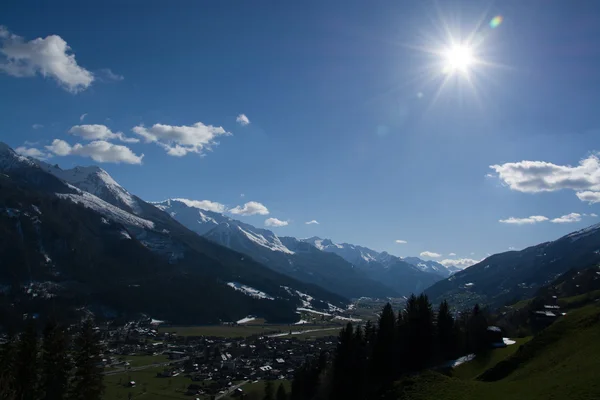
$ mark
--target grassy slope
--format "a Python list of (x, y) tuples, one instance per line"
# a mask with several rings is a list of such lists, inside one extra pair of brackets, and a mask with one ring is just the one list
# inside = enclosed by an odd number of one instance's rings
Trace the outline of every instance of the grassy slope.
[(507, 347), (495, 349), (486, 354), (478, 356), (472, 361), (460, 365), (452, 371), (452, 376), (462, 379), (473, 379), (485, 371), (514, 354), (520, 346), (528, 342), (532, 337), (527, 337), (525, 338), (521, 338), (515, 339), (516, 343)]
[(483, 375), (489, 378), (503, 378), (496, 381), (486, 382), (453, 378), (430, 372), (416, 378), (405, 380), (406, 385), (404, 389), (399, 389), (405, 399), (418, 400), (440, 399), (451, 400), (484, 399), (488, 400), (525, 399), (560, 399), (583, 400), (600, 398), (600, 382), (597, 378), (600, 371), (600, 306), (591, 305), (572, 312), (525, 345), (505, 362), (500, 363)]

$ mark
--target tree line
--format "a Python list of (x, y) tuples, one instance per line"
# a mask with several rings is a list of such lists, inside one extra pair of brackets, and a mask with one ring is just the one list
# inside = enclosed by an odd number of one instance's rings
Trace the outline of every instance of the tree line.
[(104, 390), (101, 362), (101, 347), (97, 333), (91, 320), (85, 320), (73, 333), (65, 327), (54, 322), (47, 322), (40, 339), (34, 321), (28, 323), (24, 331), (18, 335), (9, 335), (7, 339), (0, 347), (0, 400), (100, 400)]
[(292, 385), (291, 400), (362, 400), (378, 398), (386, 398), (386, 394), (396, 397), (391, 391), (394, 382), (403, 376), (411, 374), (433, 367), (440, 366), (462, 355), (470, 353), (480, 353), (490, 348), (490, 342), (497, 339), (491, 337), (485, 312), (477, 304), (473, 309), (459, 314), (455, 317), (451, 312), (447, 302), (443, 301), (435, 311), (425, 294), (418, 296), (412, 295), (407, 301), (405, 307), (396, 314), (389, 303), (384, 306), (375, 325), (369, 321), (363, 326), (354, 326), (350, 322), (340, 331), (337, 347), (333, 354), (323, 353), (309, 360), (296, 371)]

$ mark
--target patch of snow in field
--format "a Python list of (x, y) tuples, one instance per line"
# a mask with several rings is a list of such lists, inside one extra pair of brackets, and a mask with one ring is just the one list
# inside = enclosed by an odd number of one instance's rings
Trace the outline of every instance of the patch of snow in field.
[(508, 346), (508, 345), (512, 345), (516, 343), (517, 342), (508, 338), (503, 338), (503, 340), (504, 344)]
[(302, 307), (297, 308), (297, 311), (302, 311), (315, 314), (327, 316), (331, 316), (331, 314), (314, 310)]
[(361, 322), (362, 320), (363, 319), (354, 318), (339, 316), (335, 316), (334, 319), (337, 320), (353, 322)]
[(35, 205), (32, 205), (33, 210), (39, 215), (43, 214), (42, 213), (40, 209)]
[(131, 239), (131, 237), (128, 232), (127, 232), (123, 230), (124, 231), (120, 231), (120, 233), (123, 239)]
[(273, 297), (263, 292), (249, 286), (241, 284), (237, 282), (228, 282), (227, 285), (238, 291), (240, 291), (246, 295), (256, 298), (261, 299), (275, 300)]
[(237, 324), (242, 324), (253, 321), (257, 318), (254, 317), (248, 316), (246, 317), (241, 319), (237, 321)]
[(153, 325), (158, 325), (164, 323), (165, 321), (155, 319), (151, 319), (151, 322), (149, 322)]
[(301, 320), (293, 324), (296, 325), (300, 325), (309, 323), (308, 321), (304, 320), (301, 319)]
[[(325, 331), (334, 330), (339, 330), (342, 328), (338, 327), (334, 327), (336, 328), (313, 329), (309, 330), (293, 331), (292, 330), (291, 335), (297, 335), (315, 332)], [(280, 333), (271, 335), (267, 335), (267, 337), (271, 337), (272, 338), (277, 337), (281, 337), (290, 335), (290, 331), (285, 333)]]
[(466, 362), (472, 361), (475, 357), (475, 354), (468, 354), (468, 355), (461, 357), (451, 362), (450, 366), (453, 368), (455, 368), (462, 364)]

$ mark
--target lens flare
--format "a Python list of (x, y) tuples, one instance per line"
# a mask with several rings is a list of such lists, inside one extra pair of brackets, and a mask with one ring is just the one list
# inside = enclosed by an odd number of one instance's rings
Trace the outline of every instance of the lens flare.
[(493, 17), (489, 24), (490, 28), (494, 29), (498, 27), (503, 21), (503, 17), (500, 15)]

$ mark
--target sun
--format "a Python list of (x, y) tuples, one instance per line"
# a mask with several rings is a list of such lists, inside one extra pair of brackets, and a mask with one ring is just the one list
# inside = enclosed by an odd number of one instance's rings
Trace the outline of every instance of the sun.
[(447, 73), (459, 72), (463, 73), (467, 73), (469, 69), (475, 62), (475, 58), (472, 49), (466, 45), (452, 45), (443, 54), (445, 63), (444, 70)]

